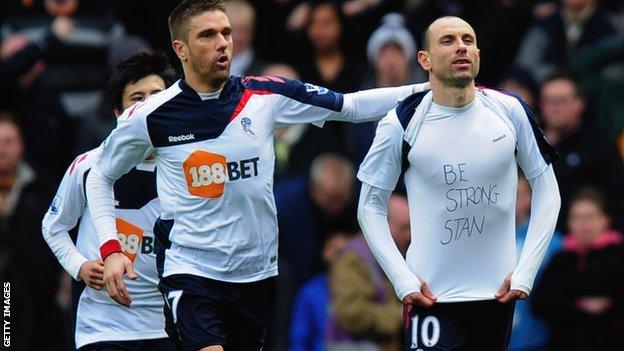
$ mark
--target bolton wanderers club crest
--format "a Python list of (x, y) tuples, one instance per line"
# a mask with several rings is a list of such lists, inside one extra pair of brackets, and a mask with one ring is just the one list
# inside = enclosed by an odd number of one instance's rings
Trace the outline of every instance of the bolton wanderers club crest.
[(241, 123), (244, 132), (251, 135), (255, 137), (256, 136), (254, 131), (252, 129), (251, 131), (251, 126), (252, 122), (250, 118), (246, 117), (244, 117), (241, 119)]

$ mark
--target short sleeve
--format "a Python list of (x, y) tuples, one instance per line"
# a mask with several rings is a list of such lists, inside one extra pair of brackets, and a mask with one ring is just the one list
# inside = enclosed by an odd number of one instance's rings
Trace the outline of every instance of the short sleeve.
[(100, 159), (97, 165), (99, 169), (106, 178), (113, 180), (119, 179), (120, 177), (145, 159), (154, 149), (150, 140), (145, 121), (145, 117), (138, 114), (133, 114), (134, 109), (131, 108), (125, 111), (123, 115), (119, 117), (117, 126), (111, 133), (105, 141)]
[(516, 131), (516, 159), (518, 164), (526, 175), (527, 179), (531, 179), (535, 178), (544, 172), (550, 163), (558, 157), (557, 153), (544, 136), (543, 132), (535, 120), (533, 112), (531, 110), (521, 98), (514, 96), (513, 104), (510, 112), (512, 122)]
[(403, 129), (397, 117), (396, 110), (393, 109), (379, 122), (373, 143), (360, 167), (357, 175), (359, 180), (369, 185), (389, 191), (393, 191), (401, 174), (402, 164)]

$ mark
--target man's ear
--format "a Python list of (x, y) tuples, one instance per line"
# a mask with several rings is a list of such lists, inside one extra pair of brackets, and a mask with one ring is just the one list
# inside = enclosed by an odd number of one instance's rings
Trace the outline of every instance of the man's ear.
[(173, 50), (181, 61), (186, 62), (188, 59), (187, 45), (182, 41), (177, 39), (172, 42), (172, 46)]
[(418, 53), (417, 58), (419, 63), (424, 70), (428, 72), (431, 70), (431, 64), (430, 57), (428, 52), (421, 49)]

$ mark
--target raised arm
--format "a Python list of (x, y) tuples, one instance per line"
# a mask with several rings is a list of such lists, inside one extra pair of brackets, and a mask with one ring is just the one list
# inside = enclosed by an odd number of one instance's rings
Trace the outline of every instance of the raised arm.
[(268, 77), (250, 77), (245, 82), (247, 88), (264, 94), (271, 93), (274, 111), (275, 125), (277, 127), (294, 124), (311, 123), (321, 127), (325, 121), (331, 120), (351, 122), (362, 122), (379, 120), (400, 101), (414, 93), (428, 89), (430, 84), (424, 83), (386, 88), (371, 89), (348, 94), (344, 94), (311, 84), (284, 78)]
[(383, 117), (402, 100), (415, 93), (429, 89), (429, 83), (421, 83), (396, 87), (370, 89), (344, 95), (344, 104), (340, 114), (331, 117), (332, 120), (351, 122), (357, 123), (371, 121), (377, 121)]

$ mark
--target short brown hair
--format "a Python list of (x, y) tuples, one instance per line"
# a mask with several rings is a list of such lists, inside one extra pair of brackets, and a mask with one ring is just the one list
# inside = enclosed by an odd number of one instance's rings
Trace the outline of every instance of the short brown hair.
[(184, 0), (175, 7), (169, 15), (168, 22), (171, 38), (173, 40), (186, 40), (188, 33), (188, 27), (187, 23), (190, 18), (204, 12), (213, 11), (219, 11), (226, 12), (224, 0)]
[(607, 215), (607, 203), (605, 199), (604, 195), (600, 190), (595, 187), (591, 186), (584, 186), (575, 194), (571, 202), (570, 207), (576, 203), (583, 201), (587, 201), (592, 203), (596, 205), (603, 214)]

